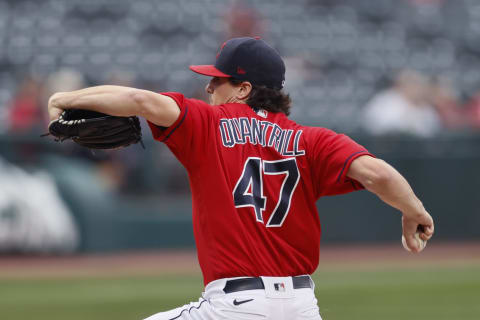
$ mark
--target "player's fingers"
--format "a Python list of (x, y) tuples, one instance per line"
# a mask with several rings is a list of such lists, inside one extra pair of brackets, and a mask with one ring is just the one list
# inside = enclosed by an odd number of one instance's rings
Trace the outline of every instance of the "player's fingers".
[(50, 122), (51, 122), (59, 118), (63, 111), (62, 109), (54, 107), (49, 107), (48, 111), (49, 115), (49, 118)]
[(424, 211), (424, 212), (420, 214), (415, 218), (413, 220), (417, 225), (417, 231), (419, 232), (419, 236), (421, 240), (428, 241), (433, 235), (433, 227), (434, 223), (432, 217), (427, 213), (429, 212)]
[(427, 233), (421, 232), (423, 233), (419, 233), (421, 234), (419, 235), (422, 240), (428, 241), (428, 240), (432, 237), (426, 234)]
[(403, 233), (406, 238), (413, 237), (417, 230), (418, 224), (414, 219), (410, 219), (404, 215), (402, 217), (402, 221)]
[(425, 241), (427, 241), (432, 237), (434, 232), (434, 227), (433, 222), (432, 220), (432, 224), (428, 225), (420, 225), (420, 226), (419, 230), (421, 231), (420, 234), (420, 238)]
[(425, 236), (421, 238), (424, 240), (427, 240), (431, 238), (434, 232), (434, 223), (432, 217), (427, 213), (426, 212), (424, 219), (423, 223), (422, 221), (422, 226), (423, 230), (422, 231), (422, 235)]
[(418, 216), (410, 217), (405, 215), (402, 217), (403, 235), (405, 239), (405, 244), (411, 252), (415, 253), (419, 253), (423, 248), (419, 240), (420, 239), (426, 241), (432, 236), (428, 234), (431, 232), (430, 228), (433, 224), (429, 216)]
[(405, 235), (404, 233), (405, 242), (410, 251), (416, 253), (420, 251), (420, 248), (417, 239), (416, 239), (414, 234), (412, 235)]
[(412, 252), (417, 253), (421, 251), (421, 249), (417, 240), (415, 237), (415, 235), (411, 235), (407, 236), (404, 235), (407, 246), (410, 250)]
[(434, 232), (434, 225), (432, 224), (433, 225), (424, 227), (424, 231), (421, 235), (421, 238), (426, 241), (430, 239), (433, 236)]
[(427, 230), (430, 235), (433, 235), (434, 233), (434, 224), (431, 224), (433, 225), (427, 227)]

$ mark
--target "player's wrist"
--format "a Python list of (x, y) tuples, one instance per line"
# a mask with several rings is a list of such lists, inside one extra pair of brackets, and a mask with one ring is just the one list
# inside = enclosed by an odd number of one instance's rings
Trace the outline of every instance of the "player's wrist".
[(424, 215), (426, 212), (422, 202), (414, 195), (412, 190), (408, 197), (409, 199), (404, 203), (406, 204), (402, 210), (401, 209), (403, 215), (408, 218), (414, 218), (412, 219), (418, 218)]

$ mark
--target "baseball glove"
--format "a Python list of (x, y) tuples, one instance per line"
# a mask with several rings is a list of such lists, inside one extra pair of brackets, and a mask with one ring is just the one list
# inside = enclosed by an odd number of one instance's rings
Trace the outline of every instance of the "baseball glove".
[(82, 146), (93, 149), (111, 149), (123, 147), (139, 142), (144, 146), (142, 140), (141, 128), (139, 120), (136, 116), (125, 117), (113, 116), (93, 111), (77, 109), (68, 109), (63, 112), (58, 119), (52, 121), (48, 127), (49, 133), (55, 137), (55, 141), (62, 141), (71, 139), (76, 143)]

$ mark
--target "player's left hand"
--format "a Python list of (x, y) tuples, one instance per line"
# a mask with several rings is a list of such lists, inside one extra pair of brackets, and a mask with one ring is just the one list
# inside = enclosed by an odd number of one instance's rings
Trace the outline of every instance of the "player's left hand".
[(433, 236), (434, 230), (434, 223), (432, 218), (429, 213), (425, 209), (422, 212), (406, 214), (404, 213), (402, 217), (403, 236), (404, 236), (408, 247), (409, 247), (412, 252), (420, 252), (421, 248), (418, 247), (418, 243), (415, 238), (415, 234), (418, 230), (420, 234), (420, 238), (425, 241), (428, 241)]
[(63, 112), (64, 110), (57, 106), (56, 106), (54, 102), (56, 97), (62, 93), (55, 93), (55, 94), (51, 96), (48, 102), (48, 107), (49, 121), (51, 122), (58, 119)]

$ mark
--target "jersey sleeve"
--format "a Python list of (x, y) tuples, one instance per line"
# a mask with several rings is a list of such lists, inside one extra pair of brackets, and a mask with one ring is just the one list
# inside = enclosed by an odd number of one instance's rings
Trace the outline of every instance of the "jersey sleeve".
[(342, 194), (365, 188), (357, 181), (349, 178), (346, 176), (352, 162), (359, 157), (365, 155), (374, 156), (368, 150), (344, 134), (338, 134), (331, 130), (320, 128), (313, 128), (306, 137), (306, 143), (309, 147), (307, 153), (309, 157), (310, 165), (313, 170), (312, 174), (313, 178), (313, 186), (317, 198), (326, 195), (331, 195)]
[(174, 99), (180, 109), (180, 114), (177, 120), (168, 128), (159, 126), (148, 121), (147, 122), (152, 132), (154, 139), (165, 143), (184, 166), (188, 169), (198, 164), (205, 158), (201, 156), (207, 151), (209, 144), (209, 138), (213, 131), (213, 120), (215, 116), (214, 108), (204, 102), (199, 100), (186, 98), (183, 94), (170, 92), (160, 93)]

